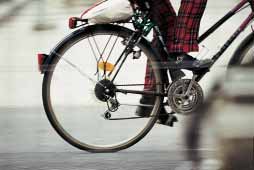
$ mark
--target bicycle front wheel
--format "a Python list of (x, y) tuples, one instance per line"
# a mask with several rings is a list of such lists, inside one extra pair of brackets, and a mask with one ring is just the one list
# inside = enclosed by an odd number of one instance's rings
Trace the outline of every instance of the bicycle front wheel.
[[(45, 73), (43, 83), (43, 100), (45, 111), (50, 122), (59, 135), (70, 144), (82, 150), (93, 152), (113, 152), (128, 148), (136, 143), (148, 133), (156, 121), (158, 112), (161, 106), (163, 98), (157, 95), (154, 105), (146, 105), (151, 108), (150, 117), (142, 118), (135, 116), (135, 109), (139, 105), (140, 94), (130, 93), (112, 92), (106, 97), (101, 93), (103, 85), (109, 84), (119, 68), (120, 64), (116, 65), (117, 61), (126, 47), (126, 45), (133, 32), (126, 28), (114, 25), (92, 25), (76, 31), (65, 39), (53, 50), (51, 60), (48, 68)], [(147, 60), (153, 61), (151, 65), (156, 82), (156, 87), (155, 92), (162, 93), (162, 82), (160, 72), (155, 57), (147, 44), (144, 38), (133, 49), (138, 53), (142, 52), (140, 58), (133, 58), (132, 52), (128, 55), (111, 86), (118, 89), (138, 91), (143, 91), (144, 79), (146, 64)]]
[(243, 65), (249, 64), (253, 65), (254, 63), (254, 33), (250, 33), (240, 44), (234, 53), (229, 63), (229, 67), (233, 67)]

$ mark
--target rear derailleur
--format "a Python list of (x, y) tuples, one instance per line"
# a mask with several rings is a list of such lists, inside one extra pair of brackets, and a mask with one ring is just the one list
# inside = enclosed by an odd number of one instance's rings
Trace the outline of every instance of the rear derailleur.
[(108, 110), (103, 114), (102, 115), (103, 118), (107, 120), (110, 120), (112, 115), (111, 114), (112, 112), (116, 112), (119, 108), (120, 105), (117, 99), (116, 100), (116, 96), (115, 98), (110, 98), (107, 100), (107, 104)]

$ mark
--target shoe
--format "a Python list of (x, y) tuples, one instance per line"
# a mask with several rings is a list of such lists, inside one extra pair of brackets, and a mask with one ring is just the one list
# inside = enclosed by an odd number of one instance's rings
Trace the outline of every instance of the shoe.
[[(169, 69), (169, 73), (172, 81), (176, 81), (180, 79), (185, 76), (185, 73), (179, 69)], [(175, 58), (181, 54), (177, 53), (170, 53), (170, 57), (168, 58), (168, 62), (173, 63), (171, 62), (175, 62)]]
[(156, 123), (172, 127), (174, 126), (174, 123), (178, 122), (178, 120), (176, 116), (172, 114), (174, 113), (173, 112), (169, 113), (166, 112), (166, 110), (164, 114), (162, 114), (163, 112), (163, 111), (159, 114), (161, 114), (163, 115), (159, 115), (159, 117)]
[(200, 70), (208, 68), (213, 64), (213, 60), (209, 59), (199, 60), (191, 56), (186, 53), (171, 53), (171, 55), (169, 55), (175, 59), (175, 61), (173, 62), (168, 62), (166, 67), (170, 69), (174, 69), (177, 70), (181, 69), (196, 70)]
[(179, 69), (180, 70), (176, 69), (170, 69), (169, 72), (170, 76), (172, 81), (176, 81), (180, 79), (185, 76), (185, 73)]
[(170, 53), (170, 57), (177, 61), (179, 60), (186, 61), (197, 61), (197, 59), (186, 53), (182, 52), (173, 52), (175, 53)]
[[(177, 117), (173, 115), (173, 111), (172, 113), (167, 113), (167, 112), (164, 107), (163, 107), (160, 112), (158, 118), (157, 122), (156, 123), (173, 127), (174, 123), (177, 122), (178, 122)], [(144, 117), (149, 117), (152, 110), (152, 106), (151, 107), (147, 106), (143, 106), (141, 105), (137, 107), (136, 112), (135, 112), (137, 116)], [(140, 103), (144, 105), (149, 105), (153, 105), (155, 101), (155, 97), (153, 96), (145, 96), (143, 95), (140, 100)]]
[(156, 123), (168, 126), (173, 127), (175, 122), (179, 122), (178, 121), (177, 117), (173, 115), (175, 113), (173, 112), (169, 113), (166, 111), (164, 107), (163, 107), (160, 112), (158, 119)]
[[(155, 101), (155, 97), (153, 96), (148, 96), (142, 95), (141, 100), (140, 98), (140, 103), (141, 105), (137, 107), (136, 112), (135, 112), (137, 116), (144, 117), (149, 117), (153, 107)], [(149, 105), (147, 106), (146, 106), (144, 105)], [(150, 105), (152, 106), (148, 106)]]
[(209, 59), (199, 60), (191, 56), (186, 53), (181, 53), (178, 57), (177, 55), (176, 63), (182, 65), (183, 65), (183, 67), (198, 69), (199, 68), (208, 68), (213, 62), (213, 60)]

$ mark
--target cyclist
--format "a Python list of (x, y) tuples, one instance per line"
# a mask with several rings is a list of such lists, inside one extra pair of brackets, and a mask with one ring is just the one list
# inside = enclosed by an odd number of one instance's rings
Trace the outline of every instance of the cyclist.
[[(150, 13), (151, 17), (154, 22), (159, 28), (169, 53), (170, 59), (177, 60), (178, 62), (182, 62), (186, 61), (191, 62), (199, 62), (199, 61), (186, 53), (198, 51), (198, 34), (200, 25), (200, 21), (203, 15), (207, 2), (207, 0), (181, 0), (180, 8), (177, 15), (170, 1), (171, 0), (149, 0), (145, 1), (141, 0), (134, 0), (134, 4), (135, 3), (142, 8), (146, 8), (145, 2), (148, 2), (150, 7)], [(148, 60), (147, 64), (144, 87), (145, 90), (150, 91), (154, 89), (155, 81), (150, 65)], [(158, 51), (163, 61), (169, 61), (168, 55), (164, 51), (162, 47), (158, 44), (158, 39), (154, 35), (153, 44), (154, 48)], [(149, 107), (139, 106), (136, 111), (136, 114), (143, 117), (149, 116), (150, 111)], [(140, 104), (153, 104), (155, 97), (151, 96), (144, 96), (144, 94), (140, 100)], [(170, 71), (172, 79), (177, 80), (183, 76), (180, 70)], [(159, 121), (164, 125), (168, 119), (170, 115), (166, 116), (159, 116)], [(160, 111), (162, 115), (165, 115), (166, 111), (164, 108)], [(171, 117), (171, 122), (167, 122), (172, 124), (176, 119)]]

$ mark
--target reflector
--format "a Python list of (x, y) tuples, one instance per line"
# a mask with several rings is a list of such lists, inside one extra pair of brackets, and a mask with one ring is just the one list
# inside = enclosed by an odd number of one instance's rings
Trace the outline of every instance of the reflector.
[(100, 70), (107, 71), (114, 71), (112, 70), (116, 67), (114, 65), (108, 62), (100, 62), (98, 63), (98, 67)]

